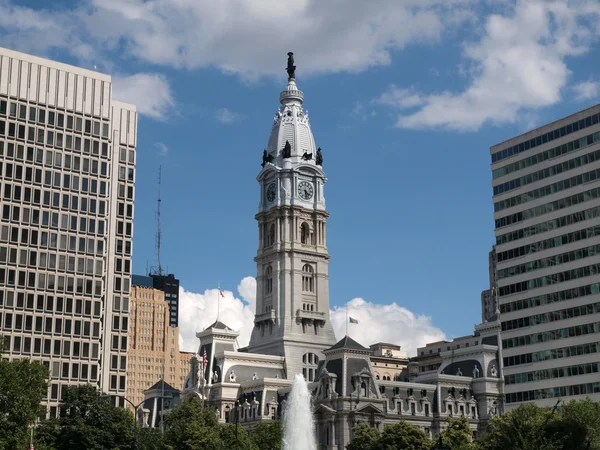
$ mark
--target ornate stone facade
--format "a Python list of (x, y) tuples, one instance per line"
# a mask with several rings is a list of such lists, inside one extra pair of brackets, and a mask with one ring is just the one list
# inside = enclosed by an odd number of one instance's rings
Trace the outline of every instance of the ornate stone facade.
[[(467, 352), (441, 351), (435, 355), (435, 363), (418, 357), (409, 361), (399, 347), (389, 344), (374, 344), (369, 350), (347, 336), (336, 344), (329, 316), (328, 265), (329, 256), (325, 240), (327, 216), (323, 188), (326, 178), (321, 168), (312, 158), (315, 147), (307, 116), (302, 110), (303, 95), (291, 77), (286, 90), (279, 95), (282, 105), (276, 116), (258, 180), (261, 186), (261, 199), (257, 216), (259, 227), (259, 249), (255, 260), (257, 264), (257, 301), (255, 323), (249, 347), (240, 349), (236, 345), (237, 332), (218, 321), (197, 335), (200, 341), (198, 356), (193, 359), (183, 395), (197, 395), (211, 405), (222, 422), (238, 421), (250, 430), (257, 422), (281, 419), (285, 413), (286, 401), (295, 373), (304, 375), (313, 394), (319, 449), (343, 450), (352, 437), (352, 428), (362, 422), (379, 429), (404, 419), (433, 435), (443, 429), (449, 416), (466, 416), (474, 433), (480, 430), (491, 416), (502, 411), (502, 380), (499, 376), (497, 338), (499, 322), (487, 323), (474, 333), (481, 338)], [(208, 363), (202, 371), (204, 354)]]

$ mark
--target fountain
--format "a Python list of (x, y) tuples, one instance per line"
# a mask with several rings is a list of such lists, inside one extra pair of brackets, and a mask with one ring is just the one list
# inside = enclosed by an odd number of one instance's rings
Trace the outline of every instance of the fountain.
[(291, 392), (284, 413), (284, 427), (283, 450), (316, 450), (317, 446), (316, 444), (314, 424), (311, 402), (311, 395), (303, 375), (297, 374), (294, 379)]

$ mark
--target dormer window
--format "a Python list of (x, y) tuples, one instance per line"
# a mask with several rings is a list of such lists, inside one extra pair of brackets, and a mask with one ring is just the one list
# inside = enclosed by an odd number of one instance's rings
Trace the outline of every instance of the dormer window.
[(313, 267), (309, 264), (305, 264), (302, 268), (302, 290), (305, 292), (314, 292), (314, 271)]

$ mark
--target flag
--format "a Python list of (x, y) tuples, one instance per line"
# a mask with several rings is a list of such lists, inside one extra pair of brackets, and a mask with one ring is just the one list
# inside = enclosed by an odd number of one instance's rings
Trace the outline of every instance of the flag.
[(206, 349), (204, 349), (202, 365), (203, 368), (205, 368), (207, 364), (207, 356)]
[(358, 320), (351, 317), (349, 317), (349, 323), (353, 324), (357, 324), (359, 323)]
[(219, 289), (219, 293), (221, 297), (225, 297), (224, 296), (223, 292)]

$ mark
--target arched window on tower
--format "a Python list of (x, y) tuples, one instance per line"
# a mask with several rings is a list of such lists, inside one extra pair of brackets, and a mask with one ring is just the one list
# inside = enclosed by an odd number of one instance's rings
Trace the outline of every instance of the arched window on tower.
[(300, 227), (301, 241), (302, 244), (308, 244), (310, 239), (310, 230), (309, 225), (305, 222), (303, 222)]
[(309, 264), (305, 264), (302, 268), (302, 290), (305, 292), (314, 292), (314, 271), (313, 267)]
[(272, 293), (273, 285), (273, 270), (271, 265), (269, 265), (265, 270), (265, 276), (264, 280), (265, 286), (265, 294), (270, 294)]
[(267, 230), (268, 230), (265, 237), (265, 247), (267, 247), (272, 246), (275, 242), (275, 223), (270, 223), (272, 224), (268, 225)]

